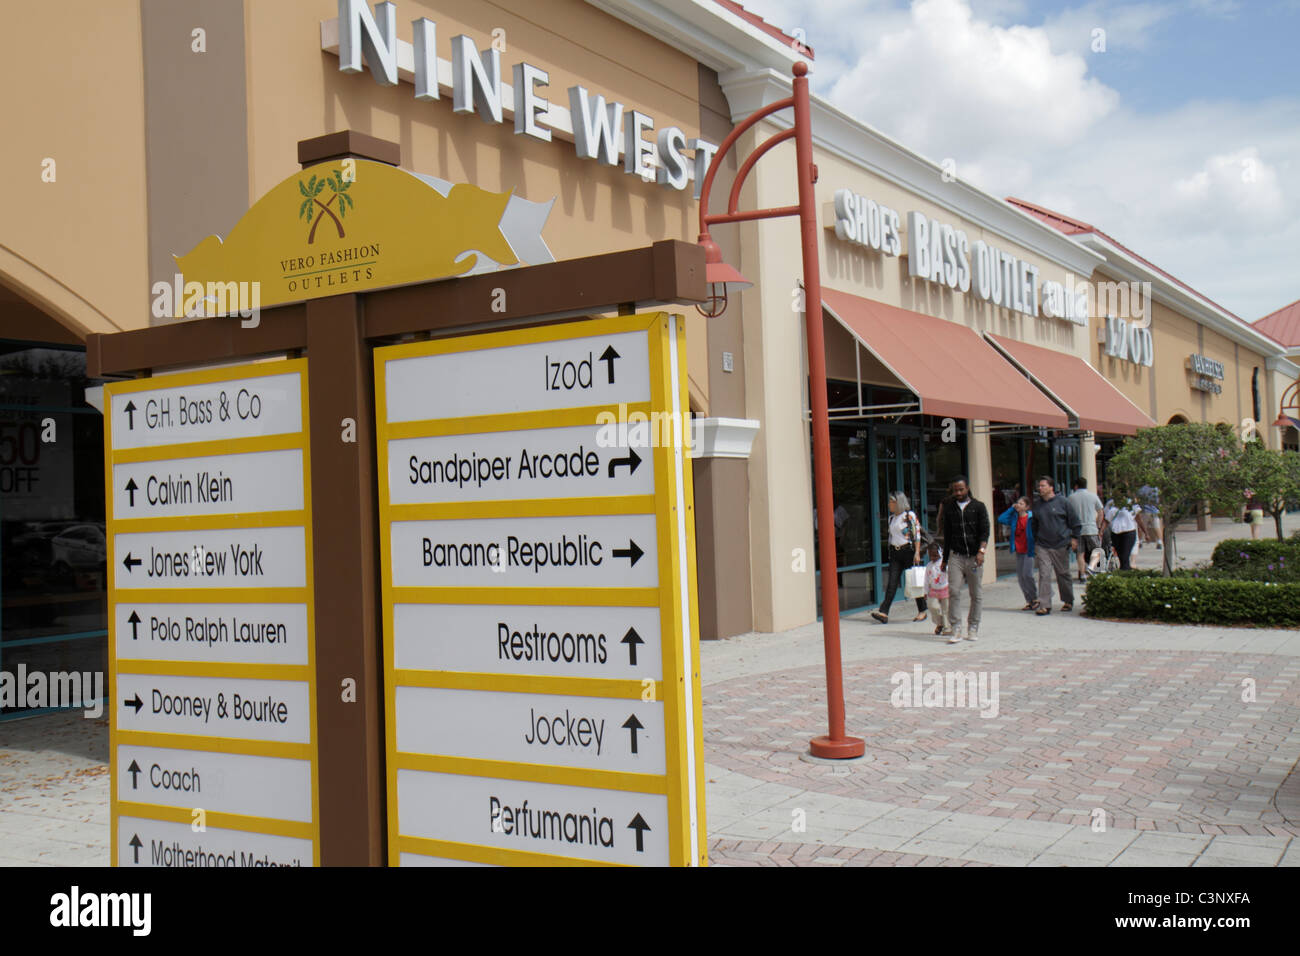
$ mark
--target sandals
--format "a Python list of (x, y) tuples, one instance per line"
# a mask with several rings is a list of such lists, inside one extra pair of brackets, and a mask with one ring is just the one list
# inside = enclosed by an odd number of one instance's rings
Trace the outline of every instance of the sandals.
[(929, 615), (929, 611), (923, 611), (925, 612), (920, 612), (913, 618), (913, 622), (918, 622), (927, 619)]
[(1033, 601), (1026, 604), (1021, 610), (1024, 611), (1035, 610), (1040, 607), (1040, 602), (1036, 601)]
[(1072, 603), (1066, 603), (1062, 604), (1061, 609), (1064, 612), (1068, 612), (1072, 611)]
[(1039, 606), (1035, 611), (1035, 614), (1039, 616), (1045, 616), (1051, 613), (1051, 609)]

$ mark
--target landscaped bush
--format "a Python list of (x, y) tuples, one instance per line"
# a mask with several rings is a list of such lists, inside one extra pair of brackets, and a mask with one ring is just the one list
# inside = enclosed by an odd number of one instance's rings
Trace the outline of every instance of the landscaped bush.
[(1226, 539), (1217, 545), (1212, 556), (1212, 576), (1228, 576), (1242, 580), (1285, 582), (1300, 582), (1300, 540), (1278, 540)]
[(1212, 576), (1208, 577), (1203, 573), (1180, 571), (1167, 578), (1155, 571), (1137, 570), (1096, 575), (1089, 581), (1083, 598), (1088, 616), (1104, 618), (1132, 618), (1175, 623), (1233, 625), (1250, 624), (1268, 627), (1300, 627), (1300, 583), (1274, 583)]

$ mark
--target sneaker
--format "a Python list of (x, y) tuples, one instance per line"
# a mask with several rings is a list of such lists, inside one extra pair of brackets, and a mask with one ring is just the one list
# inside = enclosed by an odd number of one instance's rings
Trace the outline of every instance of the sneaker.
[(888, 615), (883, 613), (878, 610), (870, 611), (870, 616), (880, 623), (888, 623)]
[(941, 631), (942, 635), (946, 637), (951, 637), (954, 633), (953, 627), (943, 627)]
[(954, 630), (948, 638), (947, 643), (950, 644), (957, 644), (961, 642), (963, 638), (962, 632), (960, 628)]
[(978, 626), (972, 626), (968, 628), (965, 639), (969, 641), (978, 641)]

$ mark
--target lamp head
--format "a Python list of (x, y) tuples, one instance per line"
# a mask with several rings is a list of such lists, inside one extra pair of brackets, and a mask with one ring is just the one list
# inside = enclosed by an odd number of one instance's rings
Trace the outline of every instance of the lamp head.
[(709, 288), (709, 297), (704, 305), (696, 305), (697, 311), (707, 318), (716, 318), (723, 314), (728, 304), (729, 291), (750, 287), (752, 283), (736, 270), (724, 261), (720, 250), (707, 231), (699, 235), (698, 244), (705, 249), (706, 278)]

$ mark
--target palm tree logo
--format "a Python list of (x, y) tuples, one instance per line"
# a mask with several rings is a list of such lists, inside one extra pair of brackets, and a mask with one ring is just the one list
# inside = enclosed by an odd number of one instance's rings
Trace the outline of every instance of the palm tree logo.
[[(298, 218), (308, 220), (311, 224), (308, 240), (313, 245), (317, 230), (322, 220), (328, 216), (336, 228), (338, 237), (343, 239), (345, 232), (341, 219), (349, 208), (354, 208), (354, 201), (347, 193), (353, 182), (345, 180), (339, 170), (334, 170), (332, 176), (319, 177), (313, 174), (305, 185), (300, 179), (297, 184), (304, 198), (300, 206)], [(317, 198), (328, 184), (334, 194), (328, 201), (322, 202)], [(330, 208), (337, 201), (337, 213)]]

